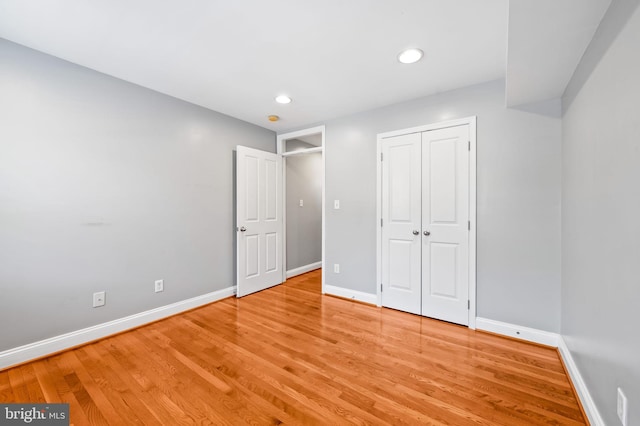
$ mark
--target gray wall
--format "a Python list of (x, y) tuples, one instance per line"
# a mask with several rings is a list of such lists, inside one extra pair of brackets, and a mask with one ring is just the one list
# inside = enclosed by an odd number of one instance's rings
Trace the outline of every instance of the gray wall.
[[(286, 157), (286, 238), (287, 270), (293, 269), (322, 261), (322, 153), (313, 153)], [(313, 146), (304, 142), (295, 140), (296, 141), (287, 141), (287, 151), (300, 147), (308, 148)], [(303, 207), (298, 206), (301, 199), (303, 200)]]
[[(477, 139), (477, 264), (478, 316), (558, 333), (560, 325), (560, 226), (561, 126), (559, 101), (528, 108), (534, 112), (506, 109), (504, 105), (504, 81), (496, 81), (326, 122), (326, 265), (340, 264), (340, 274), (333, 273), (333, 269), (326, 271), (326, 284), (371, 293), (376, 293), (376, 138), (377, 133), (476, 115), (478, 128)], [(334, 199), (340, 199), (341, 209), (333, 210)]]
[(629, 425), (640, 425), (640, 334), (638, 330), (638, 311), (640, 297), (640, 116), (638, 105), (640, 94), (640, 9), (637, 1), (614, 1), (567, 90), (563, 123), (562, 234), (562, 334), (606, 424), (620, 425), (616, 412), (616, 388), (621, 386), (629, 401)]
[[(147, 90), (0, 39), (0, 325), (0, 351), (234, 285), (233, 175), (234, 147), (238, 144), (275, 152), (274, 132)], [(91, 308), (93, 291), (107, 290), (106, 307)], [(165, 291), (156, 295), (153, 290), (154, 279), (165, 279)]]

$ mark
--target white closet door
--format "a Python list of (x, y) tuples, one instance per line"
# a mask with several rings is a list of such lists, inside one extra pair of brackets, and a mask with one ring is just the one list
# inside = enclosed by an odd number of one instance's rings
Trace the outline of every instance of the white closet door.
[(465, 125), (429, 131), (422, 133), (422, 315), (460, 324), (468, 325), (469, 268), (469, 232), (468, 228), (469, 214), (469, 126)]
[(383, 157), (382, 166), (383, 181), (382, 188), (382, 215), (383, 219), (382, 236), (382, 305), (388, 307), (417, 314), (420, 314), (421, 306), (421, 236), (420, 232), (421, 210), (421, 134), (415, 133), (390, 138), (383, 141), (382, 150)]
[(282, 204), (282, 159), (279, 155), (242, 146), (237, 146), (237, 190), (236, 194), (237, 208), (237, 298), (282, 283), (284, 278), (281, 256), (283, 220), (281, 208)]

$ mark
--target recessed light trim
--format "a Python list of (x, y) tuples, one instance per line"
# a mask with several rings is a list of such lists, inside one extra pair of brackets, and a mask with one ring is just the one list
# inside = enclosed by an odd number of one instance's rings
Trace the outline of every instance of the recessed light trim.
[(424, 53), (421, 49), (415, 48), (410, 48), (402, 51), (397, 57), (398, 61), (404, 64), (410, 64), (415, 63), (422, 59)]
[(289, 96), (285, 95), (280, 95), (275, 98), (275, 100), (276, 102), (282, 104), (288, 104), (292, 102), (292, 100)]

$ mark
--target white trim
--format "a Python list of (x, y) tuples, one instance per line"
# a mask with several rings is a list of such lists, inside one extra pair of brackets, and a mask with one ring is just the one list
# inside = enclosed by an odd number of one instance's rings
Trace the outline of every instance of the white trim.
[(321, 205), (322, 213), (322, 233), (321, 237), (322, 241), (321, 250), (322, 261), (321, 259), (323, 273), (321, 275), (321, 293), (325, 294), (325, 281), (326, 273), (324, 273), (326, 264), (325, 265), (326, 253), (326, 246), (325, 242), (326, 238), (326, 215), (325, 210), (326, 206), (325, 199), (326, 177), (326, 154), (325, 131), (325, 125), (321, 126), (321, 141), (323, 149), (322, 154), (322, 189), (321, 187), (322, 195)]
[(321, 248), (322, 265), (321, 284), (321, 290), (322, 294), (325, 294), (325, 288), (326, 266), (325, 260), (326, 258), (326, 215), (325, 211), (326, 207), (325, 199), (326, 177), (326, 153), (325, 132), (325, 128), (324, 124), (321, 128), (322, 141), (321, 141), (323, 149), (322, 154), (322, 189), (321, 187), (322, 195), (321, 205), (322, 213), (322, 233), (321, 237), (322, 241)]
[(340, 287), (330, 285), (326, 285), (324, 289), (324, 293), (327, 294), (337, 296), (362, 302), (375, 305), (377, 303), (377, 299), (375, 294), (361, 292)]
[[(322, 152), (322, 186), (321, 190), (322, 194), (321, 207), (322, 221), (321, 254), (322, 258), (321, 262), (321, 266), (324, 271), (326, 255), (325, 232), (326, 225), (325, 221), (326, 217), (325, 211), (326, 161), (325, 126), (321, 125), (315, 127), (277, 135), (276, 146), (276, 152), (286, 158), (284, 151), (284, 142), (289, 139), (295, 139), (304, 136), (321, 133), (321, 147), (307, 149), (288, 154), (289, 155), (307, 154), (313, 152)], [(286, 169), (284, 161), (282, 174), (283, 178), (283, 208), (283, 239), (281, 259), (282, 259), (282, 270), (286, 272)], [(321, 277), (321, 282), (322, 294), (325, 294), (325, 274), (323, 273)], [(283, 282), (289, 277), (285, 275)]]
[(377, 135), (377, 149), (376, 166), (377, 180), (376, 205), (376, 305), (381, 307), (381, 293), (380, 288), (382, 281), (382, 273), (381, 269), (382, 261), (382, 232), (380, 224), (382, 217), (382, 200), (381, 196), (382, 180), (382, 167), (380, 159), (383, 139), (402, 135), (465, 125), (469, 126), (470, 147), (469, 166), (469, 217), (471, 228), (469, 236), (469, 291), (468, 295), (470, 303), (468, 322), (468, 328), (473, 329), (477, 328), (476, 317), (477, 311), (476, 303), (477, 299), (476, 282), (476, 245), (477, 223), (476, 197), (477, 185), (476, 181), (477, 141), (476, 133), (477, 125), (477, 120), (476, 116), (464, 118), (382, 133)]
[(237, 287), (233, 286), (192, 298), (118, 319), (29, 344), (0, 352), (0, 370), (32, 360), (46, 356), (100, 339), (118, 333), (125, 331), (198, 307), (235, 295)]
[(477, 174), (476, 170), (477, 166), (476, 122), (476, 116), (468, 118), (470, 143), (469, 170), (469, 217), (471, 229), (469, 235), (469, 284), (468, 295), (470, 303), (469, 310), (469, 329), (475, 329), (477, 325), (476, 322), (477, 308), (476, 304), (477, 300), (476, 285), (476, 248), (477, 225), (476, 216), (476, 190), (477, 192), (476, 184)]
[(558, 343), (558, 350), (563, 360), (569, 375), (570, 379), (574, 385), (585, 412), (591, 425), (596, 426), (606, 426), (589, 391), (571, 354), (571, 353), (562, 336), (559, 336)]
[(322, 261), (318, 261), (320, 262), (317, 262), (306, 265), (286, 271), (286, 277), (289, 278), (309, 272), (318, 269), (322, 267)]
[(482, 330), (510, 337), (553, 347), (558, 347), (558, 341), (560, 336), (556, 333), (549, 332), (545, 331), (516, 325), (479, 317), (476, 320), (476, 325), (478, 330)]
[(382, 306), (381, 296), (382, 278), (382, 195), (382, 138), (379, 133), (377, 137), (376, 172), (376, 224), (376, 277), (376, 304), (379, 308)]
[(470, 117), (440, 122), (408, 128), (378, 134), (378, 137), (383, 139), (398, 136), (414, 133), (422, 133), (422, 132), (465, 125), (472, 125), (474, 131), (475, 129), (476, 116), (470, 116)]
[(283, 158), (284, 157), (288, 157), (302, 155), (314, 153), (321, 152), (323, 151), (323, 147), (319, 146), (319, 147), (308, 148), (282, 153)]
[[(291, 139), (295, 139), (306, 136), (320, 133), (324, 136), (325, 126), (321, 125), (315, 127), (277, 135), (277, 153), (283, 153), (284, 149), (283, 145), (285, 140)], [(322, 143), (323, 148), (324, 146), (324, 138), (323, 136)]]

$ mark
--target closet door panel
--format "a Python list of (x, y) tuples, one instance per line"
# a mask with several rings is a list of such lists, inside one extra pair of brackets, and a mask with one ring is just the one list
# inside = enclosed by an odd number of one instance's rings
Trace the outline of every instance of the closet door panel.
[(468, 229), (469, 211), (469, 153), (468, 148), (469, 134), (468, 125), (435, 130), (422, 133), (422, 300), (421, 311), (423, 315), (468, 326), (468, 255), (469, 233)]
[(418, 133), (389, 138), (383, 141), (382, 150), (383, 157), (382, 168), (383, 179), (382, 192), (382, 215), (383, 219), (382, 236), (382, 294), (381, 301), (383, 306), (413, 313), (420, 314), (421, 304), (421, 241), (420, 232), (421, 210), (421, 137)]

